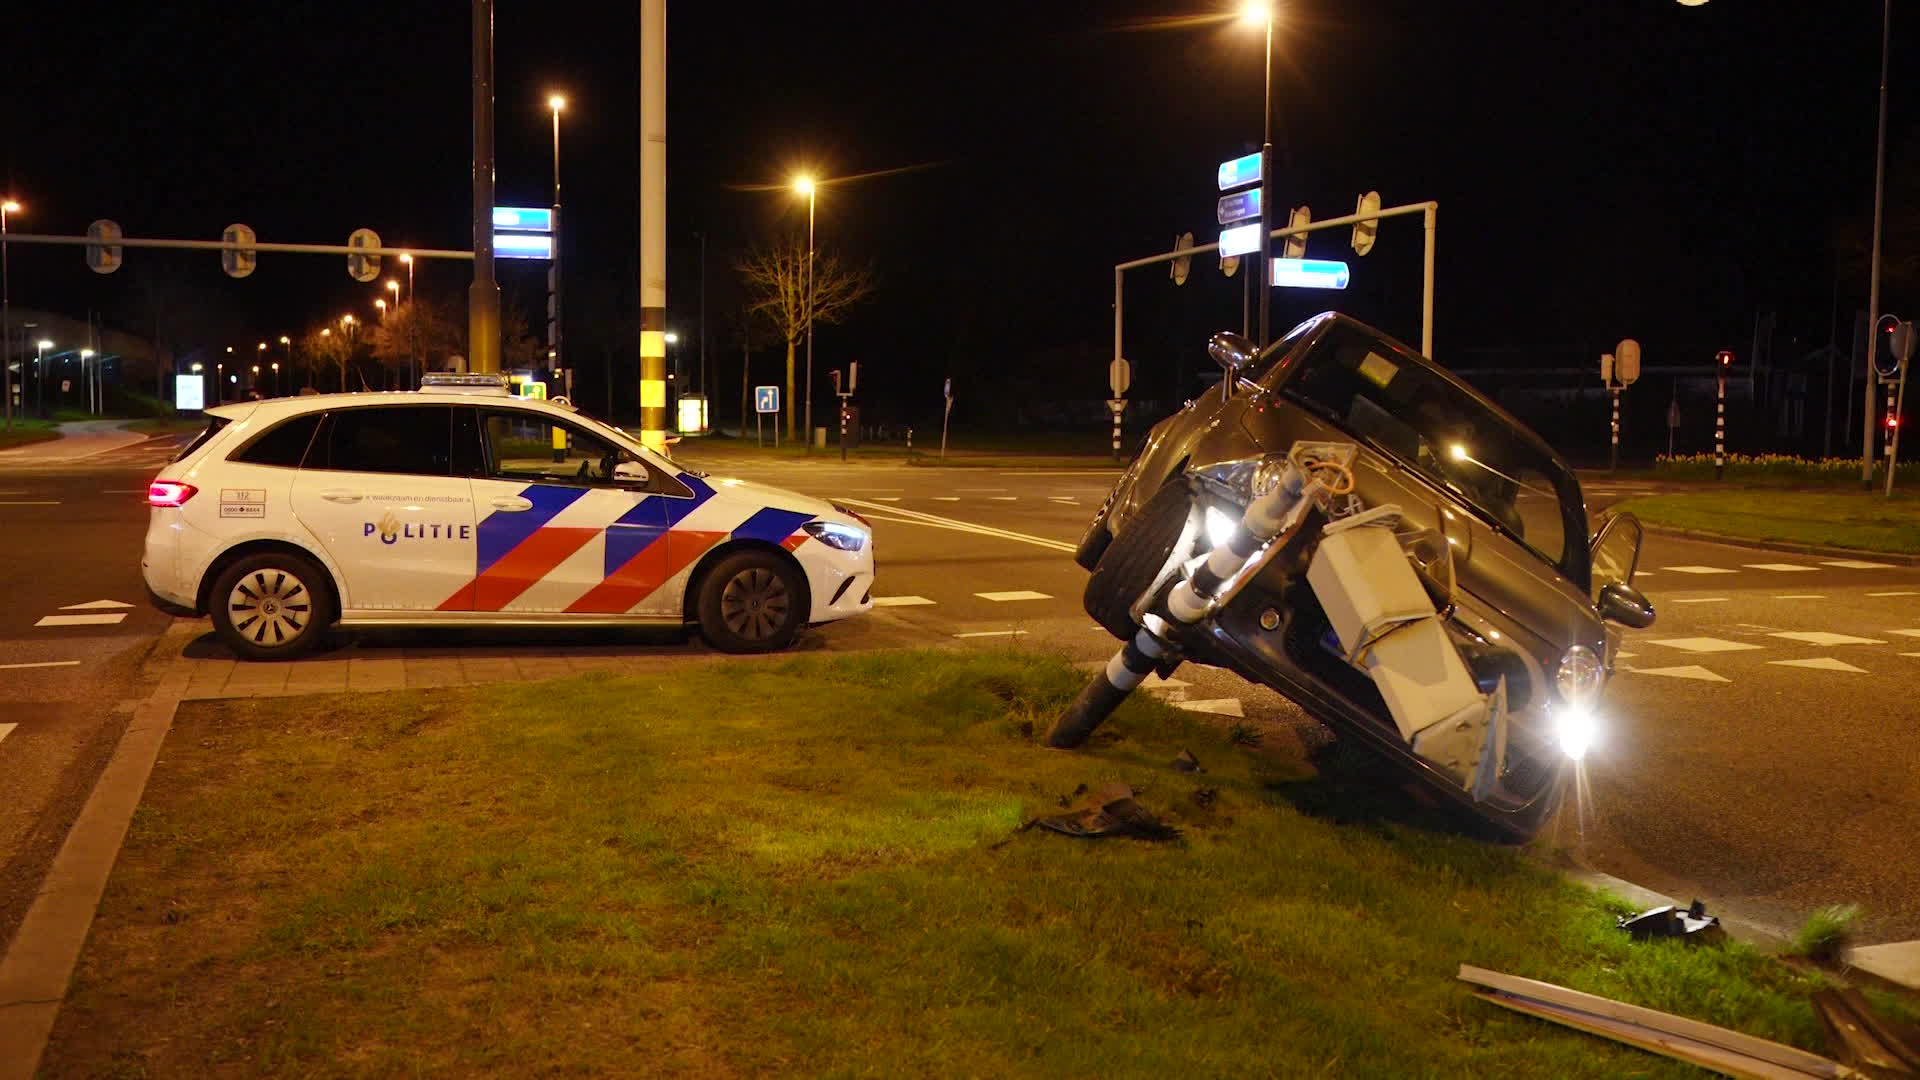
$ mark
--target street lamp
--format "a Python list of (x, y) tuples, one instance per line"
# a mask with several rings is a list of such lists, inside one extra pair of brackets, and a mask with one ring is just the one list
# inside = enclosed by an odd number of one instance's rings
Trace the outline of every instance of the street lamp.
[(373, 304), (379, 312), (383, 321), (388, 308), (387, 301), (383, 298), (377, 298)]
[[(285, 347), (286, 357), (286, 361), (290, 371), (292, 367), (291, 346), (291, 338), (287, 335), (280, 335), (279, 342)], [(276, 363), (274, 371), (278, 372), (278, 366)], [(278, 388), (276, 375), (276, 393)]]
[(409, 253), (402, 253), (399, 260), (408, 268), (408, 281), (406, 297), (410, 303), (414, 295), (414, 279), (413, 275), (414, 265), (413, 256)]
[[(808, 203), (808, 244), (804, 300), (806, 315), (806, 388), (804, 396), (805, 445), (811, 446), (812, 434), (811, 411), (814, 307), (813, 281), (815, 254), (815, 221), (816, 185), (812, 177), (802, 174), (794, 179), (793, 188), (796, 193), (806, 196)], [(789, 419), (789, 437), (793, 436)]]
[(89, 377), (89, 370), (88, 363), (95, 355), (94, 349), (84, 348), (79, 352), (82, 362), (82, 381), (88, 395), (89, 412), (97, 414), (98, 410), (95, 406), (94, 397), (94, 386), (95, 380)]
[(401, 301), (400, 286), (397, 280), (393, 279), (388, 279), (385, 283), (385, 288), (393, 294), (392, 301), (392, 306), (398, 308)]
[(22, 212), (21, 204), (10, 198), (0, 202), (0, 371), (5, 371), (4, 381), (0, 381), (0, 392), (5, 398), (5, 428), (10, 431), (13, 427), (11, 356), (12, 343), (10, 313), (10, 295), (7, 270), (7, 217)]
[(571, 366), (559, 359), (562, 345), (561, 314), (562, 310), (560, 265), (561, 253), (560, 114), (567, 103), (564, 96), (552, 93), (547, 101), (552, 113), (552, 152), (553, 174), (552, 213), (552, 247), (548, 270), (548, 324), (549, 368), (560, 367), (567, 372), (562, 391), (571, 399), (572, 394)]
[(1270, 342), (1271, 258), (1271, 238), (1274, 208), (1277, 202), (1272, 142), (1273, 36), (1276, 14), (1273, 0), (1250, 0), (1241, 8), (1241, 20), (1245, 25), (1263, 27), (1265, 43), (1263, 110), (1263, 142), (1261, 156), (1260, 241), (1255, 275), (1249, 278), (1259, 293), (1257, 343), (1263, 350)]
[(273, 376), (273, 389), (275, 396), (278, 396), (280, 388), (279, 385), (279, 374), (281, 366), (279, 362), (274, 362), (270, 365)]

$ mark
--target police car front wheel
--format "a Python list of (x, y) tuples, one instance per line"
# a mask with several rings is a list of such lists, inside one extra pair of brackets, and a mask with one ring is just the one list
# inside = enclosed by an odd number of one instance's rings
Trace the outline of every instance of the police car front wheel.
[(212, 622), (223, 641), (244, 659), (274, 660), (292, 658), (312, 649), (331, 621), (331, 603), (323, 571), (307, 559), (288, 553), (265, 553), (244, 557), (222, 571), (209, 593)]
[(767, 652), (784, 648), (792, 642), (808, 617), (808, 602), (804, 580), (796, 566), (771, 552), (745, 551), (726, 557), (703, 579), (697, 611), (701, 634), (714, 648), (733, 653)]

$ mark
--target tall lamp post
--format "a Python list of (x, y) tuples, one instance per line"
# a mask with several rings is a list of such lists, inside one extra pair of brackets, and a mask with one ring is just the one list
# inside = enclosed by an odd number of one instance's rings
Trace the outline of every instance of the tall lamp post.
[(550, 368), (563, 368), (566, 373), (562, 388), (568, 399), (572, 398), (572, 367), (565, 360), (562, 350), (560, 274), (561, 252), (560, 115), (566, 104), (565, 96), (554, 94), (547, 99), (552, 115), (552, 156), (553, 170), (552, 215), (552, 247), (548, 273), (547, 339)]
[(44, 389), (45, 377), (43, 364), (44, 352), (54, 347), (54, 341), (43, 339), (36, 342), (35, 374), (36, 394), (36, 411), (44, 412)]
[[(293, 371), (290, 335), (281, 335), (278, 339), (285, 349), (286, 361), (290, 376)], [(279, 388), (278, 383), (278, 375), (279, 367), (277, 364), (274, 369), (276, 373), (275, 388), (277, 393)]]
[(1257, 329), (1259, 346), (1264, 349), (1270, 343), (1271, 259), (1271, 236), (1274, 226), (1274, 208), (1277, 202), (1272, 137), (1273, 47), (1275, 12), (1273, 0), (1252, 0), (1242, 8), (1242, 18), (1247, 23), (1264, 27), (1265, 44), (1263, 110), (1263, 142), (1261, 154), (1260, 203), (1260, 247), (1255, 274), (1249, 279), (1259, 293)]
[(408, 277), (406, 296), (407, 301), (411, 302), (414, 298), (414, 259), (410, 253), (403, 253), (400, 257), (400, 261), (407, 267)]
[[(1881, 250), (1884, 193), (1888, 94), (1887, 90), (1891, 0), (1883, 0), (1883, 14), (1881, 64), (1878, 103), (1878, 118), (1871, 253), (1869, 307), (1866, 326), (1873, 329), (1879, 321)], [(1874, 379), (1876, 371), (1873, 359), (1874, 335), (1870, 330), (1866, 377), (1864, 382), (1862, 481), (1862, 488), (1870, 488), (1872, 482), (1874, 435)], [(1889, 474), (1898, 464), (1889, 458)]]
[[(805, 369), (806, 380), (804, 396), (805, 444), (810, 448), (812, 443), (811, 405), (814, 313), (813, 280), (814, 276), (816, 184), (810, 176), (803, 175), (796, 178), (793, 185), (795, 192), (806, 196), (808, 204), (808, 234), (806, 276), (804, 299), (806, 316)], [(789, 436), (792, 437), (791, 411), (789, 411)]]
[(11, 363), (12, 337), (10, 314), (10, 295), (7, 271), (7, 217), (22, 211), (22, 206), (15, 199), (0, 200), (0, 370), (5, 372), (4, 380), (0, 380), (0, 392), (5, 396), (5, 422), (7, 431), (13, 430), (13, 383)]

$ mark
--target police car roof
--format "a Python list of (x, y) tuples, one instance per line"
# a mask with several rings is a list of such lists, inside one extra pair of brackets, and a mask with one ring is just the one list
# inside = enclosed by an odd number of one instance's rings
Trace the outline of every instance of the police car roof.
[(372, 391), (299, 395), (224, 403), (203, 410), (208, 415), (234, 421), (258, 413), (264, 416), (292, 415), (319, 409), (366, 405), (511, 403), (516, 406), (541, 411), (549, 410), (564, 414), (573, 410), (560, 402), (507, 395), (478, 395), (469, 390), (446, 391), (431, 387), (414, 391)]

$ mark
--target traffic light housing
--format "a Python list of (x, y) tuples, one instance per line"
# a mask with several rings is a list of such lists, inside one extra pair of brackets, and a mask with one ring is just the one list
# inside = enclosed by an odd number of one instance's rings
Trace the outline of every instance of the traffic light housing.
[(1716, 360), (1719, 368), (1724, 369), (1730, 368), (1734, 359), (1734, 355), (1731, 351), (1725, 350), (1721, 350), (1716, 355)]

